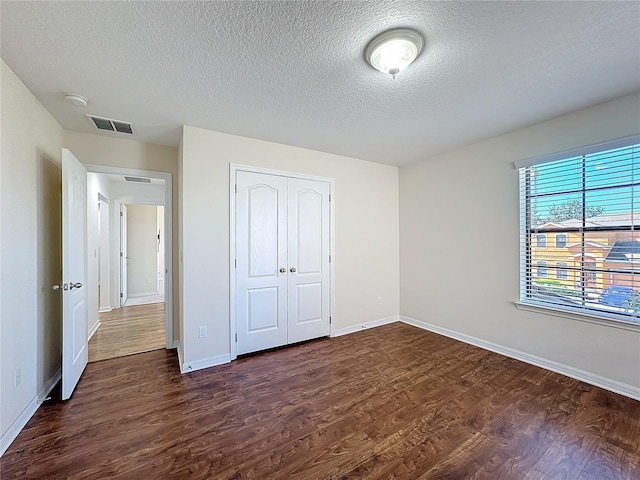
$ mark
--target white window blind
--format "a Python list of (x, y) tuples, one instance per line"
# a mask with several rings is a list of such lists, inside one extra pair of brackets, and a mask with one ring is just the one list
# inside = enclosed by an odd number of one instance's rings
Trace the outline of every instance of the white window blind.
[(520, 182), (521, 302), (591, 315), (595, 314), (616, 321), (640, 324), (640, 140), (637, 136), (623, 141), (618, 140), (609, 144), (585, 148), (582, 153), (574, 151), (556, 160), (541, 159), (539, 163), (530, 160), (518, 165)]

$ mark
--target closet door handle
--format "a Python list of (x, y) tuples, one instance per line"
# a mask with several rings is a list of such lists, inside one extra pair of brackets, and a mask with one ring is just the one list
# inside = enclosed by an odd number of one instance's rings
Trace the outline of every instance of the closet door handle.
[(282, 273), (286, 273), (286, 268), (283, 267), (279, 269), (279, 272)]
[(291, 273), (295, 273), (296, 272), (296, 268), (295, 267), (291, 267), (290, 270)]

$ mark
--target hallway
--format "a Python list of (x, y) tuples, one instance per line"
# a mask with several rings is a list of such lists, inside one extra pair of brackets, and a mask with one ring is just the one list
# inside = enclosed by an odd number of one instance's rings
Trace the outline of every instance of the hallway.
[(101, 325), (89, 342), (89, 362), (91, 362), (165, 348), (165, 303), (154, 303), (143, 305), (127, 306), (104, 313), (98, 314)]

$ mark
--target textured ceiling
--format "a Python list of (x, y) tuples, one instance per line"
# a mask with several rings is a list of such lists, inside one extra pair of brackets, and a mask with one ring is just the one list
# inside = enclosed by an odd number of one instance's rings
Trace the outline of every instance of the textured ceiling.
[[(137, 140), (177, 146), (182, 124), (398, 165), (499, 134), (640, 90), (640, 2), (440, 2), (379, 1), (249, 2), (1, 2), (1, 56), (65, 129), (97, 133), (82, 114), (86, 113), (133, 122)], [(426, 46), (420, 57), (395, 80), (367, 66), (362, 54), (367, 43), (375, 34), (393, 27), (414, 27), (425, 37)], [(86, 110), (64, 103), (61, 92), (76, 92), (90, 99)]]

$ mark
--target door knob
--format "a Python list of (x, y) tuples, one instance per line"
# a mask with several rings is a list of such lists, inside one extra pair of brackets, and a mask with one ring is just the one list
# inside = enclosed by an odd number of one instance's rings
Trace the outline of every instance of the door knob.
[(286, 273), (286, 268), (283, 267), (279, 269), (280, 273)]
[(296, 272), (296, 268), (295, 267), (291, 267), (290, 270), (291, 273), (295, 273)]
[(52, 287), (52, 289), (56, 291), (59, 290), (66, 290), (68, 289), (68, 285), (66, 283), (64, 284), (54, 284)]
[(70, 283), (70, 288), (68, 289), (73, 290), (75, 288), (80, 288), (82, 287), (82, 283), (78, 282), (75, 283), (71, 282)]

